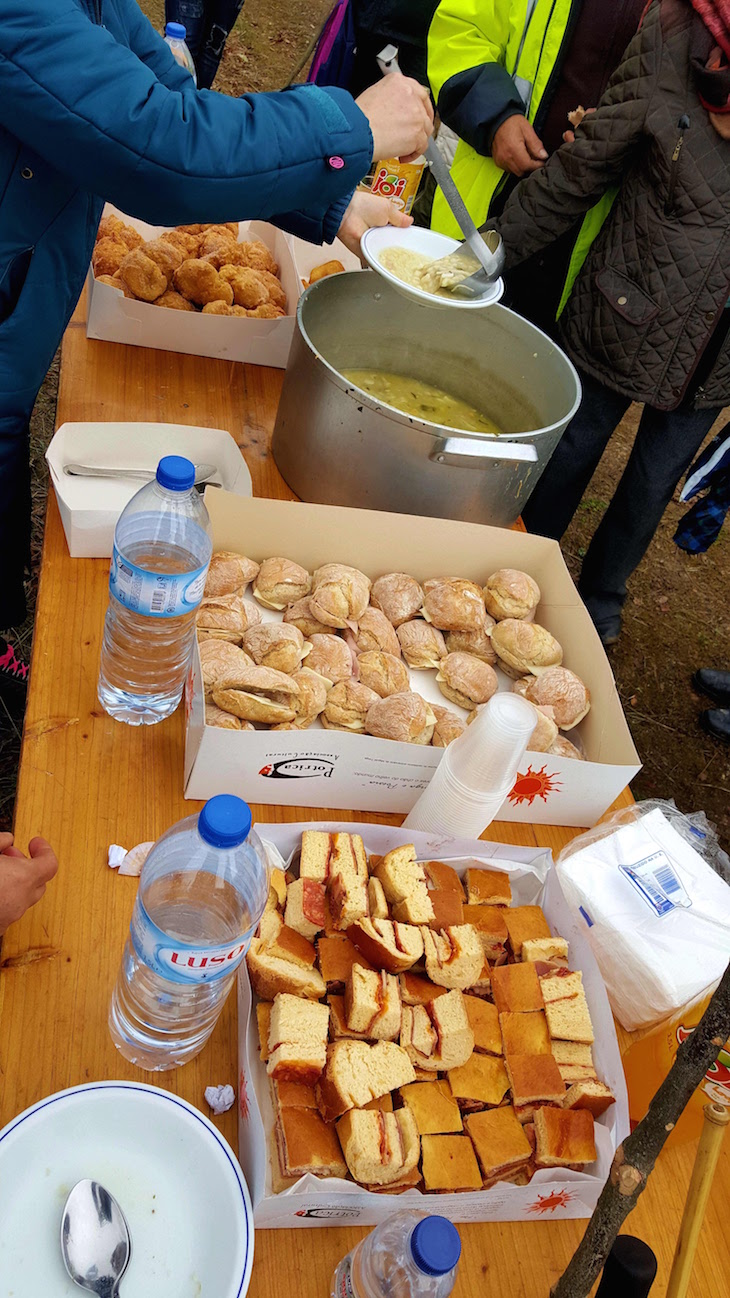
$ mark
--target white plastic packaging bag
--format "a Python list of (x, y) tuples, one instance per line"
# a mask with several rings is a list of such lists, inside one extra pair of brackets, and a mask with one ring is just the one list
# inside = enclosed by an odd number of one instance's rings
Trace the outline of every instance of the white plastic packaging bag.
[[(627, 1031), (654, 1025), (701, 995), (721, 978), (730, 957), (730, 888), (717, 871), (722, 868), (711, 833), (698, 832), (696, 818), (683, 817), (670, 805), (639, 806), (573, 841), (557, 860), (557, 872), (567, 902), (590, 942), (601, 971), (615, 1015)], [(711, 866), (700, 853), (704, 850), (713, 862)]]

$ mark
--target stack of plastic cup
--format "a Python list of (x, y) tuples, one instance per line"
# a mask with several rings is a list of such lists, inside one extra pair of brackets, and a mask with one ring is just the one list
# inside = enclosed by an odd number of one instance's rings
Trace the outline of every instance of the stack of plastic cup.
[(504, 692), (494, 695), (460, 737), (447, 747), (431, 781), (405, 820), (404, 828), (459, 837), (478, 838), (494, 819), (513, 785), (519, 765), (536, 724), (535, 708), (517, 694)]

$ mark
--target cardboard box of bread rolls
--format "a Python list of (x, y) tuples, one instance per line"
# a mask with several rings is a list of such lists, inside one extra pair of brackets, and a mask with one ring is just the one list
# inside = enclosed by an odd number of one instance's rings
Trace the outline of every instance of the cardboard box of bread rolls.
[[(271, 251), (279, 267), (279, 276), (287, 297), (287, 316), (274, 320), (233, 318), (160, 308), (151, 303), (125, 298), (119, 290), (97, 280), (90, 267), (87, 330), (87, 337), (132, 345), (280, 368), (286, 367), (293, 331), (297, 303), (304, 289), (303, 283), (315, 266), (337, 258), (347, 269), (360, 269), (360, 262), (339, 242), (319, 248), (291, 238), (270, 224), (258, 221), (240, 223), (239, 240), (261, 239)], [(156, 227), (122, 213), (108, 204), (104, 215), (114, 214), (139, 231), (145, 241), (159, 237), (167, 227)]]
[(466, 867), (504, 870), (510, 877), (513, 905), (541, 905), (553, 934), (568, 939), (570, 968), (580, 970), (595, 1035), (593, 1057), (597, 1074), (612, 1090), (617, 1100), (595, 1122), (594, 1132), (597, 1158), (582, 1171), (559, 1168), (538, 1170), (526, 1186), (501, 1181), (488, 1190), (424, 1194), (413, 1188), (397, 1195), (369, 1191), (353, 1181), (336, 1178), (320, 1179), (308, 1173), (288, 1189), (276, 1194), (272, 1191), (271, 1155), (274, 1112), (266, 1064), (261, 1061), (254, 1000), (244, 963), (238, 981), (239, 1059), (239, 1156), (251, 1194), (257, 1228), (374, 1225), (401, 1208), (416, 1207), (441, 1213), (455, 1222), (586, 1218), (592, 1213), (609, 1170), (616, 1147), (629, 1131), (627, 1094), (615, 1028), (603, 982), (590, 947), (570, 916), (548, 851), (457, 839), (450, 842), (445, 852), (443, 842), (426, 835), (372, 824), (260, 824), (258, 831), (297, 872), (297, 857), (304, 828), (361, 834), (367, 853), (382, 855), (402, 844), (413, 843), (419, 860), (439, 859), (452, 865), (461, 876)]
[[(563, 645), (565, 666), (576, 672), (590, 689), (592, 709), (568, 738), (585, 749), (586, 761), (527, 751), (514, 787), (496, 819), (592, 827), (640, 768), (606, 655), (555, 542), (518, 532), (449, 520), (255, 498), (244, 500), (226, 492), (208, 490), (205, 497), (212, 521), (214, 550), (236, 550), (260, 562), (268, 556), (287, 556), (310, 570), (333, 561), (361, 568), (372, 579), (391, 571), (411, 573), (419, 582), (434, 576), (468, 577), (483, 586), (491, 572), (504, 567), (523, 569), (535, 578), (542, 592), (537, 618)], [(202, 800), (221, 792), (236, 793), (255, 803), (398, 813), (408, 812), (430, 780), (444, 749), (321, 728), (318, 720), (307, 730), (239, 732), (206, 725), (200, 660), (196, 651), (186, 693), (187, 721), (184, 780), (186, 797)], [(445, 704), (432, 671), (412, 671), (411, 687), (430, 702)], [(514, 683), (500, 673), (500, 688), (509, 689)], [(467, 714), (450, 702), (448, 706), (465, 718)], [(265, 618), (282, 616), (262, 610)]]

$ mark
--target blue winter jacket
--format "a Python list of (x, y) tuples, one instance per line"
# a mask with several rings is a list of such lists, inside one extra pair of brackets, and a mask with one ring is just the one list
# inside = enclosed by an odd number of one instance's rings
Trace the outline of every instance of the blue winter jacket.
[(25, 430), (35, 397), (81, 291), (104, 199), (151, 223), (168, 224), (262, 218), (316, 241), (333, 239), (352, 192), (372, 161), (372, 138), (367, 120), (347, 92), (310, 86), (235, 99), (208, 91), (199, 91), (132, 0), (0, 0), (0, 551), (4, 516), (13, 504), (26, 451)]

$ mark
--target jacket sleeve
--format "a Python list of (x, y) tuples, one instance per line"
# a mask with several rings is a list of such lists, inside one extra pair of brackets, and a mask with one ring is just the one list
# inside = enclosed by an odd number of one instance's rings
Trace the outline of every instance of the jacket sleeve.
[(476, 151), (485, 156), (490, 154), (494, 136), (507, 117), (524, 114), (524, 104), (504, 64), (510, 31), (509, 19), (510, 5), (504, 0), (441, 0), (430, 27), (428, 42), (428, 68), (430, 81), (441, 119)]
[(331, 208), (351, 192), (370, 166), (373, 144), (368, 122), (347, 92), (310, 86), (234, 99), (214, 92), (189, 93), (164, 86), (151, 66), (102, 28), (93, 25), (73, 0), (39, 0), (31, 7), (23, 0), (6, 0), (0, 25), (0, 124), (84, 188), (108, 199), (124, 210), (155, 224), (252, 218), (268, 219), (279, 213), (301, 210), (311, 219), (324, 221)]
[(654, 4), (642, 27), (630, 43), (595, 113), (586, 116), (578, 129), (573, 143), (560, 146), (542, 169), (521, 182), (511, 194), (499, 219), (488, 223), (488, 228), (496, 228), (502, 236), (508, 269), (543, 249), (567, 231), (613, 186), (618, 185), (629, 168), (641, 153), (645, 143), (644, 124), (659, 73), (662, 43), (659, 4)]

